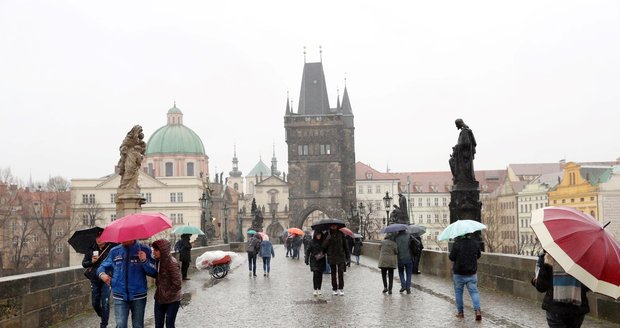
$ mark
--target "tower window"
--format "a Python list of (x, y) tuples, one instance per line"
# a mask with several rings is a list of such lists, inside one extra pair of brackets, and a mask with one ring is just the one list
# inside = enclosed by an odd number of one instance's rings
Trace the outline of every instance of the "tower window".
[(188, 163), (187, 164), (187, 176), (194, 176), (194, 163), (192, 162)]
[(165, 176), (173, 176), (173, 163), (171, 162), (166, 162), (165, 165)]

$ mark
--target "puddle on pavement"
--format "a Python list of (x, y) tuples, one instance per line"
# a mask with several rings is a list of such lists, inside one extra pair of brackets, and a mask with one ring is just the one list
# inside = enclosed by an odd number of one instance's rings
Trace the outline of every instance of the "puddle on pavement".
[(315, 300), (309, 300), (295, 301), (294, 304), (299, 305), (317, 304), (326, 304), (328, 303), (327, 300), (322, 299), (319, 299)]

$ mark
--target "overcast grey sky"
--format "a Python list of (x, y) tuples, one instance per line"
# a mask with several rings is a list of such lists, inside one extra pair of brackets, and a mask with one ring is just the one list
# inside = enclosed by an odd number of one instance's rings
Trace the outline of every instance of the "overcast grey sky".
[(618, 125), (620, 118), (620, 6), (618, 1), (199, 1), (48, 1), (0, 0), (0, 167), (10, 167), (17, 176), (42, 180), (53, 174), (73, 178), (99, 177), (111, 173), (119, 157), (118, 148), (128, 130), (135, 124), (142, 124), (147, 138), (166, 121), (166, 113), (175, 101), (184, 114), (184, 123), (202, 137), (212, 170), (229, 172), (235, 141), (242, 171), (247, 174), (261, 155), (268, 164), (274, 141), (280, 169), (287, 172), (283, 122), (287, 89), (297, 107), (303, 64), (303, 45), (308, 47), (307, 61), (319, 61), (318, 45), (322, 45), (324, 66), (331, 106), (335, 107), (337, 86), (342, 91), (345, 73), (356, 125), (356, 158), (384, 172), (387, 162), (392, 171), (449, 170), (447, 161), (458, 134), (452, 121), (461, 116), (474, 132), (478, 143), (476, 169), (503, 169), (508, 163), (612, 160), (620, 156)]

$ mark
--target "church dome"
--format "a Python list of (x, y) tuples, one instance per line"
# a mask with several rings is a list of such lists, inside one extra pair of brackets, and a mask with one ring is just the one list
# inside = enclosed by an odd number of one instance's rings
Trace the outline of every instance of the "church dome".
[(168, 112), (168, 124), (155, 131), (148, 141), (145, 155), (164, 154), (188, 154), (205, 155), (204, 146), (199, 136), (191, 129), (182, 124), (182, 112), (175, 105)]

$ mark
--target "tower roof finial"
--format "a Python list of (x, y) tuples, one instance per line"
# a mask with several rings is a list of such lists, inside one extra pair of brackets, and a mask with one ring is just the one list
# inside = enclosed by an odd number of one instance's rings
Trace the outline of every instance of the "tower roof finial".
[(347, 75), (347, 72), (344, 72), (344, 86), (346, 90)]
[(306, 62), (306, 46), (303, 47), (304, 62), (305, 64)]
[(275, 157), (275, 141), (273, 141), (273, 150), (272, 157), (276, 158)]
[(322, 47), (323, 46), (319, 45), (320, 60), (321, 63), (322, 61)]

